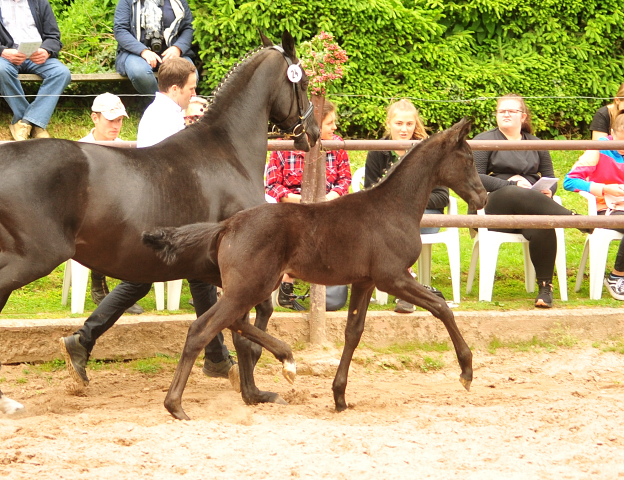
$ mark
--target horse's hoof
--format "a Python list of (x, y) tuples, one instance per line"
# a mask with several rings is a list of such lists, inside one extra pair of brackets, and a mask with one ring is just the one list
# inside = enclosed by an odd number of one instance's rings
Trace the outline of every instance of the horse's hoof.
[(24, 410), (24, 406), (16, 401), (13, 400), (5, 396), (0, 396), (0, 412), (5, 414), (10, 415)]
[(281, 396), (277, 395), (274, 400), (273, 403), (283, 405), (289, 405), (287, 401), (282, 398)]
[(172, 402), (171, 404), (166, 401), (165, 402), (165, 407), (174, 418), (178, 420), (190, 420), (190, 417), (188, 417), (180, 405), (174, 405)]
[(337, 401), (335, 408), (336, 412), (340, 413), (341, 412), (345, 411), (347, 409), (347, 405), (346, 402), (342, 402), (338, 403)]
[(296, 377), (296, 364), (294, 360), (290, 361), (291, 360), (287, 360), (283, 362), (283, 368), (282, 373), (285, 379), (292, 385)]
[(470, 391), (471, 381), (472, 380), (467, 380), (463, 378), (460, 375), (460, 382), (462, 385), (466, 390), (466, 391)]
[(228, 373), (228, 378), (233, 388), (237, 393), (241, 393), (240, 378), (240, 372), (238, 364), (233, 364)]

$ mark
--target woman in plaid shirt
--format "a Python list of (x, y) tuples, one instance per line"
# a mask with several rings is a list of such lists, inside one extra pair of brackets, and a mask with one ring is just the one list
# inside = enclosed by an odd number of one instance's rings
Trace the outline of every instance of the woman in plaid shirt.
[[(286, 202), (301, 203), (301, 189), (305, 151), (272, 151), (266, 173), (266, 194), (271, 197), (277, 202)], [(326, 162), (326, 199), (331, 200), (348, 193), (348, 189), (351, 183), (351, 172), (348, 154), (345, 150), (327, 151)], [(321, 140), (343, 140), (339, 136), (334, 134), (336, 127), (336, 106), (326, 99), (323, 111), (323, 118), (321, 126)], [(286, 273), (283, 278), (278, 297), (278, 303), (284, 308), (294, 308), (292, 303), (293, 285), (293, 278)]]

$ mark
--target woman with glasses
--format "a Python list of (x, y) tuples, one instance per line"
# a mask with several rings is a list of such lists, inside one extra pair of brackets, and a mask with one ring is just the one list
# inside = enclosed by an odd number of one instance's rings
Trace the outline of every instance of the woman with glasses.
[[(517, 150), (485, 151), (473, 151), (476, 167), (485, 188), (489, 193), (485, 214), (526, 215), (572, 215), (572, 212), (553, 201), (552, 197), (557, 188), (556, 182), (548, 189), (536, 190), (531, 187), (542, 177), (554, 177), (554, 171), (551, 157), (548, 151)], [(512, 230), (498, 229), (493, 230), (512, 233), (520, 233), (528, 240), (531, 260), (535, 268), (539, 291), (534, 303), (536, 307), (551, 308), (553, 299), (552, 284), (557, 247), (556, 235), (554, 229), (530, 229), (525, 228)], [(522, 97), (515, 94), (508, 94), (498, 99), (496, 114), (497, 128), (477, 135), (473, 140), (540, 140), (532, 134), (531, 115)]]
[(612, 130), (612, 126), (616, 118), (624, 109), (624, 83), (622, 83), (619, 88), (613, 101), (610, 105), (604, 106), (599, 109), (594, 116), (590, 125), (590, 130), (592, 133), (592, 140), (597, 140), (608, 137), (608, 136)]

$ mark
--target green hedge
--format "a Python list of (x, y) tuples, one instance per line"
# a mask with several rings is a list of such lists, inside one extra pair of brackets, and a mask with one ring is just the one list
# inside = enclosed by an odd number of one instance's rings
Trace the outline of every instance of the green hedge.
[[(385, 116), (384, 108), (393, 98), (412, 97), (428, 126), (435, 130), (446, 127), (467, 114), (475, 119), (475, 132), (493, 127), (495, 100), (487, 100), (510, 91), (529, 97), (611, 97), (624, 80), (621, 62), (624, 27), (622, 9), (616, 1), (576, 0), (496, 0), (452, 1), (346, 0), (294, 2), (215, 0), (189, 0), (195, 19), (196, 38), (204, 71), (201, 93), (208, 94), (239, 56), (259, 44), (259, 28), (277, 42), (287, 28), (299, 42), (308, 40), (322, 29), (331, 32), (350, 57), (348, 75), (330, 88), (329, 97), (339, 105), (340, 132), (348, 136), (374, 137), (380, 134)], [(67, 52), (89, 57), (88, 68), (112, 69), (110, 38), (114, 0), (77, 0), (70, 4), (56, 0), (53, 7), (62, 10), (60, 22), (65, 41), (75, 39), (76, 50)], [(534, 114), (536, 128), (543, 137), (587, 135), (587, 126), (593, 114), (606, 101), (587, 99), (528, 99)], [(98, 43), (106, 44), (100, 51), (93, 46)]]

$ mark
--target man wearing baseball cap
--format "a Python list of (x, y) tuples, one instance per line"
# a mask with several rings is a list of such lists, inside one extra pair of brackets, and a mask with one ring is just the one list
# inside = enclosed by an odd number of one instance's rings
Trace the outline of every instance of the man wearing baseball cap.
[[(94, 127), (89, 134), (80, 140), (82, 142), (92, 143), (98, 141), (121, 141), (119, 134), (122, 126), (123, 116), (128, 117), (124, 106), (119, 97), (110, 93), (105, 93), (96, 97), (93, 103), (91, 117), (94, 123)], [(109, 291), (105, 276), (92, 270), (91, 273), (91, 298), (96, 305), (99, 305)], [(139, 314), (143, 313), (143, 309), (139, 304), (135, 304), (127, 309), (125, 313), (135, 314)]]
[(91, 117), (95, 125), (90, 134), (80, 140), (83, 142), (108, 141), (116, 141), (120, 140), (118, 137), (122, 126), (123, 116), (128, 117), (124, 106), (119, 97), (110, 93), (105, 93), (96, 97), (93, 103)]

